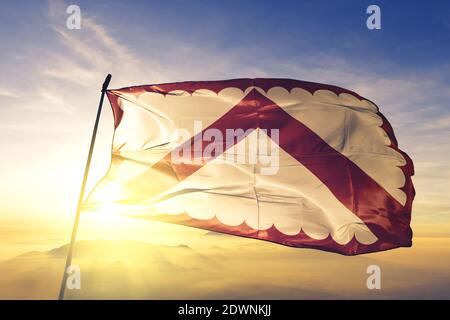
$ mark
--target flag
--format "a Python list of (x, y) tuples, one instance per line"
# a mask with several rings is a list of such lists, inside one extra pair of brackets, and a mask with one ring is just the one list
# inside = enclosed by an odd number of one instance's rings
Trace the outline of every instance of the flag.
[(136, 86), (106, 91), (115, 117), (111, 164), (108, 173), (96, 186), (86, 199), (83, 209), (89, 211), (107, 211), (131, 217), (169, 222), (218, 232), (264, 240), (295, 247), (313, 248), (351, 255), (411, 246), (413, 237), (410, 225), (412, 203), (415, 193), (411, 178), (414, 169), (411, 159), (399, 149), (392, 127), (374, 103), (349, 90), (329, 85), (286, 79), (236, 79), (220, 81), (197, 81)]

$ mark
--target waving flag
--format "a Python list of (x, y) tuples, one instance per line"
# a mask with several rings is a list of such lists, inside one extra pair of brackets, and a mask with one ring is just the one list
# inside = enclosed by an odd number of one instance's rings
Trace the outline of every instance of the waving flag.
[(414, 191), (412, 183), (413, 165), (409, 157), (399, 149), (392, 128), (374, 103), (348, 90), (333, 86), (287, 79), (236, 79), (223, 81), (184, 82), (130, 87), (106, 91), (114, 113), (115, 130), (112, 147), (112, 160), (109, 172), (97, 185), (84, 203), (84, 210), (93, 211), (106, 210), (133, 217), (152, 219), (225, 233), (271, 241), (291, 246), (314, 248), (351, 255), (411, 245), (410, 217)]

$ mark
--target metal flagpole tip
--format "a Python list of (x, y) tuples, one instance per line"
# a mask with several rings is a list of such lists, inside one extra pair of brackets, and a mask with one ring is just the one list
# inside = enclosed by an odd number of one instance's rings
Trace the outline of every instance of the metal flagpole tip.
[(110, 75), (109, 73), (106, 77), (102, 87), (102, 92), (105, 92), (107, 89), (109, 85), (110, 81), (112, 77), (111, 73)]

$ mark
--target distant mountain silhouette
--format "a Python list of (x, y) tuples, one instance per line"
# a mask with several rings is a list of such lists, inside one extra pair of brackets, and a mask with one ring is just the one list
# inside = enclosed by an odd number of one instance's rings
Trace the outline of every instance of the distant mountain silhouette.
[[(448, 269), (448, 259), (450, 255), (450, 239), (417, 239), (414, 247), (410, 249), (400, 249), (383, 253), (350, 257), (313, 250), (290, 248), (261, 241), (245, 240), (221, 248), (222, 238), (216, 238), (205, 236), (205, 246), (199, 247), (184, 245), (172, 246), (133, 241), (111, 241), (107, 240), (81, 241), (76, 243), (73, 264), (80, 266), (82, 289), (67, 292), (67, 299), (224, 299), (311, 298), (450, 298), (450, 279)], [(56, 299), (59, 287), (68, 246), (64, 245), (45, 252), (32, 251), (0, 263), (0, 299)], [(382, 270), (382, 290), (370, 290), (366, 289), (367, 267), (372, 264), (379, 265)], [(435, 259), (433, 264), (426, 263), (426, 259), (419, 258), (433, 255)]]

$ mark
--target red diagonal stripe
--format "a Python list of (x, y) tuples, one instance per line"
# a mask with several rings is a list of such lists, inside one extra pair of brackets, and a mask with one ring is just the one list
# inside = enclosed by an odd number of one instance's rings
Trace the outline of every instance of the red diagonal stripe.
[(262, 119), (259, 124), (261, 128), (266, 129), (279, 128), (279, 146), (303, 165), (328, 187), (338, 200), (359, 217), (378, 238), (395, 243), (399, 242), (404, 243), (410, 241), (411, 235), (409, 227), (409, 214), (407, 209), (403, 206), (388, 192), (352, 161), (329, 145), (308, 127), (294, 118), (272, 101), (258, 92), (254, 96), (264, 108)]
[[(191, 159), (202, 158), (204, 148), (209, 144), (219, 142), (204, 142), (201, 138), (207, 129), (219, 129), (225, 137), (227, 129), (241, 129), (250, 131), (236, 139), (235, 144), (242, 140), (252, 130), (257, 128), (266, 129), (270, 137), (270, 129), (279, 129), (279, 146), (303, 165), (325, 184), (338, 200), (361, 219), (375, 235), (379, 240), (400, 245), (411, 245), (410, 212), (410, 201), (404, 207), (381, 186), (348, 158), (333, 148), (306, 126), (291, 116), (275, 103), (260, 93), (256, 89), (252, 89), (238, 104), (200, 133), (173, 150), (176, 152), (189, 145), (191, 146), (191, 158), (187, 159), (185, 163), (172, 163), (172, 152), (168, 154), (152, 167), (163, 168), (176, 176), (179, 182), (191, 175), (220, 154), (216, 154), (200, 164), (193, 164)], [(201, 140), (201, 152), (194, 150), (195, 142)], [(223, 151), (230, 147), (223, 141)], [(406, 183), (410, 183), (409, 176)]]

